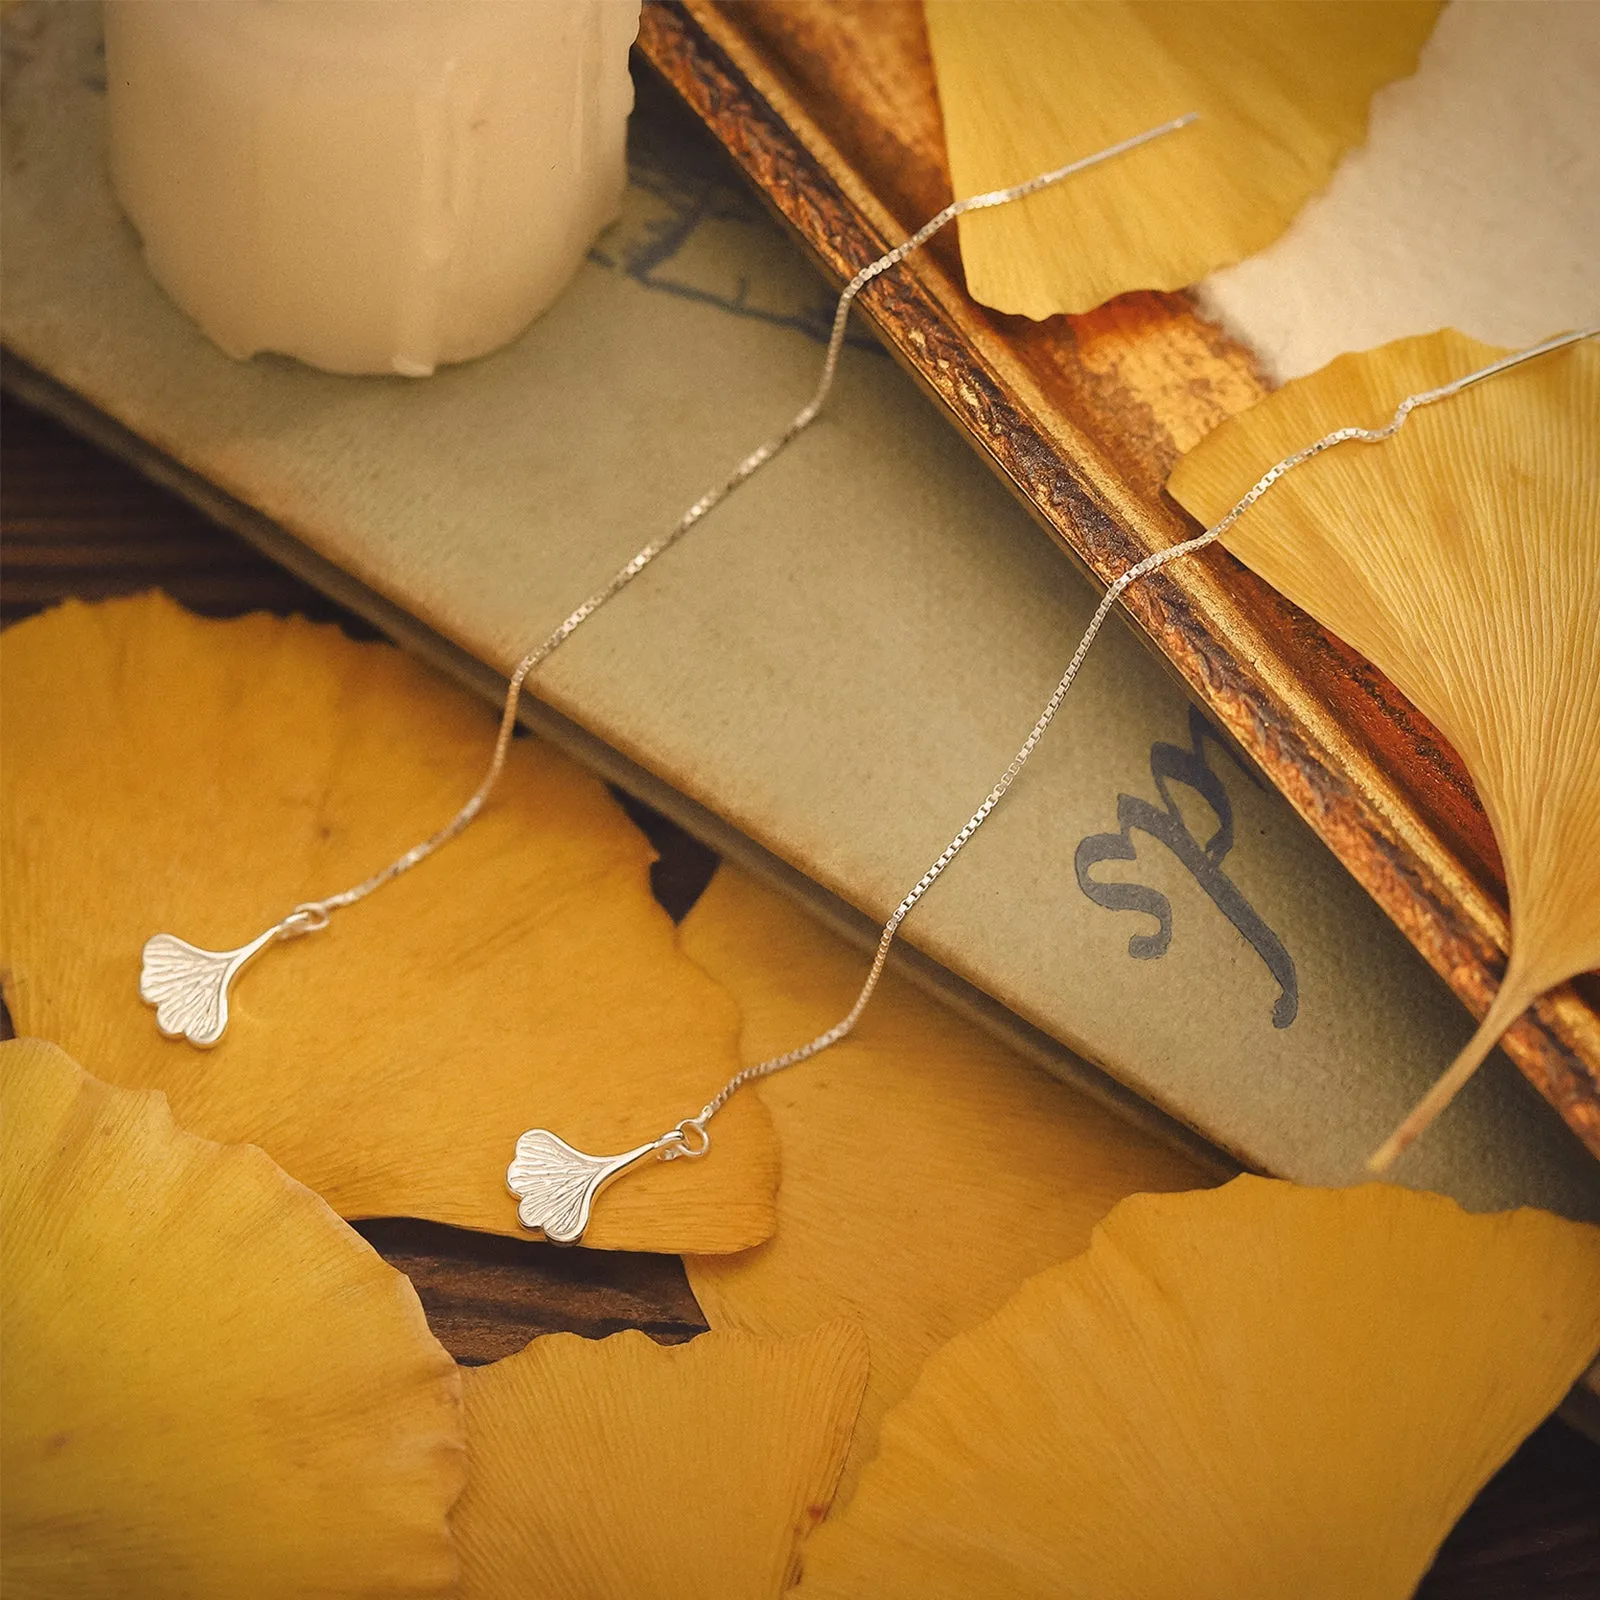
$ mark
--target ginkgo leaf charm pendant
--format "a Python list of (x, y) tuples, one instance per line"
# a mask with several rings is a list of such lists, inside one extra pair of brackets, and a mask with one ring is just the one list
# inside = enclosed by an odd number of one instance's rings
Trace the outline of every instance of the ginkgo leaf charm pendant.
[(196, 1047), (209, 1049), (218, 1043), (227, 1028), (229, 987), (237, 976), (258, 954), (274, 942), (319, 931), (328, 925), (328, 903), (307, 902), (255, 939), (237, 949), (219, 952), (197, 947), (171, 934), (157, 933), (143, 945), (139, 993), (142, 1000), (156, 1009), (157, 1028), (165, 1038), (183, 1038)]
[(547, 1129), (534, 1129), (523, 1133), (517, 1142), (515, 1157), (507, 1169), (507, 1189), (519, 1199), (518, 1216), (524, 1227), (541, 1233), (549, 1242), (565, 1245), (578, 1244), (588, 1224), (593, 1200), (604, 1186), (647, 1157), (660, 1154), (660, 1144), (657, 1140), (616, 1156), (596, 1157), (577, 1150)]
[(156, 1026), (166, 1038), (184, 1038), (199, 1048), (211, 1048), (221, 1039), (228, 1023), (228, 989), (236, 975), (279, 934), (275, 927), (244, 946), (231, 951), (215, 952), (197, 947), (165, 932), (151, 937), (144, 945), (139, 991), (141, 999), (156, 1008)]

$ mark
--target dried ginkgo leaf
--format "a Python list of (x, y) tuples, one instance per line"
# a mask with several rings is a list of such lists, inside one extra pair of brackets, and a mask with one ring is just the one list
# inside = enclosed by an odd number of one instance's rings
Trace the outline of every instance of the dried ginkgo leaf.
[[(637, 1147), (693, 1112), (736, 1069), (737, 1013), (727, 995), (677, 949), (675, 928), (649, 895), (650, 847), (599, 783), (538, 740), (518, 740), (485, 813), (439, 855), (335, 918), (327, 931), (275, 945), (233, 987), (234, 1025), (213, 1051), (162, 1038), (138, 991), (141, 946), (160, 929), (214, 952), (239, 946), (302, 900), (355, 883), (449, 818), (481, 773), (494, 737), (491, 712), (389, 646), (351, 642), (334, 628), (258, 615), (224, 623), (193, 617), (159, 595), (90, 606), (73, 603), (12, 627), (0, 648), (0, 957), (16, 1026), (107, 1066), (119, 1084), (165, 1089), (183, 1126), (225, 1142), (254, 1141), (345, 1216), (406, 1215), (515, 1235), (522, 1229), (506, 1177), (521, 1134), (540, 1125), (601, 1156)], [(584, 1238), (602, 1248), (715, 1251), (746, 1248), (770, 1233), (778, 1152), (762, 1106), (743, 1096), (719, 1118), (716, 1155), (702, 1162), (651, 1162), (606, 1196)]]
[(679, 1347), (662, 1347), (635, 1331), (594, 1342), (567, 1334), (539, 1338), (518, 1354), (464, 1375), (472, 1476), (453, 1519), (462, 1561), (462, 1600), (522, 1600), (533, 1596), (580, 1600), (701, 1600), (707, 1596), (775, 1600), (795, 1577), (799, 1541), (827, 1511), (866, 1377), (866, 1341), (850, 1324), (834, 1321), (797, 1340), (773, 1340), (713, 1331)]
[(1477, 1490), (1563, 1395), (1600, 1344), (1600, 1230), (1533, 1211), (1473, 1216), (1441, 1197), (1384, 1186), (1322, 1191), (1246, 1176), (1212, 1192), (1130, 1198), (1100, 1226), (1086, 1255), (1036, 1276), (990, 1321), (939, 1351), (883, 1428), (883, 1444), (850, 1506), (810, 1541), (802, 1599), (1221, 1600), (1288, 1595), (1303, 1600), (1404, 1600)]
[(964, 196), (1008, 185), (1191, 111), (1201, 114), (1194, 126), (1018, 205), (968, 214), (958, 224), (968, 291), (984, 305), (1034, 318), (1087, 311), (1130, 289), (1180, 289), (1265, 247), (1285, 229), (1304, 202), (1327, 183), (1341, 154), (1364, 137), (1370, 96), (1386, 82), (1411, 74), (1440, 7), (1434, 0), (1391, 0), (1383, 5), (1236, 0), (1198, 4), (1124, 0), (928, 0), (925, 10), (955, 194)]
[[(785, 1153), (775, 1237), (755, 1252), (687, 1261), (691, 1284), (712, 1327), (791, 1335), (838, 1314), (858, 1320), (872, 1343), (871, 1375), (840, 1498), (874, 1448), (882, 1412), (905, 1393), (929, 1353), (989, 1315), (1031, 1274), (1083, 1250), (1093, 1226), (1118, 1200), (1134, 1191), (1191, 1187), (1212, 1180), (1196, 1163), (1143, 1135), (891, 975), (885, 978), (857, 1032), (822, 1056), (764, 1081), (759, 1089), (777, 1125)], [(849, 1007), (861, 980), (863, 956), (748, 877), (725, 864), (684, 924), (684, 948), (733, 993), (744, 1012), (746, 1055), (757, 1060), (802, 1040)]]
[(435, 1595), (450, 1591), (457, 1569), (446, 1517), (467, 1473), (458, 1369), (431, 1334), (411, 1284), (257, 1148), (218, 1145), (178, 1129), (161, 1095), (114, 1088), (89, 1076), (54, 1045), (14, 1040), (0, 1045), (0, 1216), (3, 1220), (3, 1500), (0, 1504), (0, 1571), (6, 1596), (283, 1600), (287, 1597)]
[[(1342, 444), (1288, 473), (1236, 522), (1223, 541), (1247, 565), (1379, 666), (1452, 742), (1473, 778), (1505, 862), (1511, 919), (1510, 959), (1501, 987), (1475, 1035), (1429, 1096), (1374, 1161), (1386, 1166), (1454, 1095), (1516, 1016), (1545, 990), (1600, 963), (1600, 344), (1590, 340), (1546, 355), (1411, 414), (1401, 430), (1379, 444)], [(1215, 522), (1274, 463), (1339, 426), (1383, 426), (1401, 400), (1485, 367), (1503, 353), (1448, 330), (1338, 359), (1219, 427), (1179, 463), (1168, 484), (1173, 495), (1203, 522)]]

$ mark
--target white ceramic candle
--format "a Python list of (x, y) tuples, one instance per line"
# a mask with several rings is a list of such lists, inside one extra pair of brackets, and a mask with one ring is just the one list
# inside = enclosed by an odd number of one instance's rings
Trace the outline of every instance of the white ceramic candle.
[(105, 7), (111, 170), (115, 194), (140, 234), (150, 271), (178, 304), (231, 356), (278, 351), (334, 372), (427, 375), (439, 364), (472, 359), (510, 340), (557, 297), (600, 229), (616, 215), (625, 182), (625, 124), (633, 100), (626, 53), (638, 26), (639, 0), (114, 0)]

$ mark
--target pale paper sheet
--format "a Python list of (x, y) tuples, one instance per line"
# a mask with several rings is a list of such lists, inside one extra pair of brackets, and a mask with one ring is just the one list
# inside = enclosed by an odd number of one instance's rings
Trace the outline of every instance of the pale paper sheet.
[(1285, 235), (1265, 252), (1210, 277), (1200, 288), (1203, 309), (1258, 352), (1280, 380), (1315, 371), (1336, 356), (1449, 325), (1491, 344), (1518, 348), (1560, 331), (1600, 320), (1600, 4), (1592, 0), (1456, 0), (1442, 14), (1414, 76), (1384, 88), (1373, 100), (1368, 142), (1345, 156), (1327, 191), (1307, 204)]
[[(105, 189), (92, 8), (19, 6), (7, 14), (4, 340), (20, 356), (176, 460), (266, 515), (355, 579), (500, 672), (797, 407), (815, 383), (831, 295), (719, 161), (661, 112), (641, 116), (626, 213), (561, 302), (511, 349), (423, 381), (332, 378), (271, 357), (237, 365), (209, 346), (153, 286)], [(887, 359), (862, 339), (846, 355), (836, 396), (817, 426), (563, 647), (536, 684), (547, 703), (857, 908), (881, 919), (966, 819), (1032, 724), (1096, 600), (1092, 590)], [(1107, 630), (1033, 765), (904, 929), (921, 950), (1166, 1110), (1266, 1170), (1306, 1181), (1343, 1182), (1471, 1031), (1466, 1013), (1288, 806), (1209, 736), (1163, 666), (1121, 626)], [(1504, 1058), (1497, 1056), (1400, 1170), (1404, 1181), (1448, 1190), (1476, 1207), (1529, 1202), (1600, 1216), (1600, 1169)], [(1107, 909), (1099, 881), (1143, 885), (1148, 912)]]

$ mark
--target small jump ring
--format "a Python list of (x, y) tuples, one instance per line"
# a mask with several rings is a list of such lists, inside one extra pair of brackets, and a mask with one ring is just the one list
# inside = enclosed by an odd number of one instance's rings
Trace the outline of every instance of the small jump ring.
[(662, 1136), (657, 1142), (661, 1160), (670, 1160), (682, 1157), (697, 1159), (707, 1154), (710, 1144), (709, 1134), (701, 1122), (692, 1118), (686, 1118)]
[(325, 904), (320, 902), (306, 902), (296, 906), (279, 926), (286, 936), (294, 937), (321, 931), (330, 924), (330, 913)]
[(696, 1160), (708, 1153), (710, 1145), (710, 1137), (708, 1131), (700, 1120), (692, 1118), (686, 1118), (673, 1130), (683, 1138), (682, 1155)]

